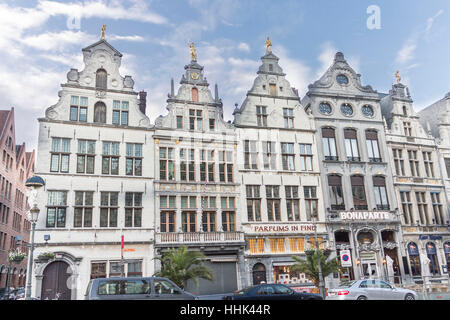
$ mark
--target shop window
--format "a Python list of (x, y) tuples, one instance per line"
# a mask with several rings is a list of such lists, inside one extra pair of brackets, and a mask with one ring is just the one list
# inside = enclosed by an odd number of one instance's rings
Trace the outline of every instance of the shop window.
[(335, 234), (335, 242), (338, 243), (349, 243), (349, 232), (345, 231), (336, 231)]
[(411, 271), (412, 276), (421, 276), (421, 268), (419, 254), (418, 248), (417, 244), (413, 243), (409, 243), (408, 246), (408, 252)]
[(308, 279), (304, 273), (300, 273), (292, 270), (290, 266), (274, 266), (273, 269), (274, 275), (274, 279), (275, 283), (288, 284), (293, 284), (306, 283), (311, 281), (312, 280)]
[(432, 243), (430, 242), (426, 244), (426, 248), (427, 256), (430, 261), (429, 267), (430, 269), (430, 273), (433, 275), (438, 275), (440, 274), (439, 267), (439, 261), (438, 259), (435, 245)]

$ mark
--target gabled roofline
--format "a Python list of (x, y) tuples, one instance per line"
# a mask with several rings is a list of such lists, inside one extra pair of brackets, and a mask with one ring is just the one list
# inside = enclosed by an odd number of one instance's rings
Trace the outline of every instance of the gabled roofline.
[(116, 49), (104, 39), (101, 39), (93, 44), (92, 44), (87, 47), (82, 49), (83, 53), (85, 51), (90, 51), (93, 47), (97, 46), (102, 43), (104, 43), (115, 52), (115, 54), (119, 56), (120, 57), (124, 56)]

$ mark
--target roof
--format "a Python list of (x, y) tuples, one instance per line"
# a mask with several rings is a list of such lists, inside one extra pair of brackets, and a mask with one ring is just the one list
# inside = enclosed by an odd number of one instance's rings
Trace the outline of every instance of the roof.
[(82, 51), (88, 51), (95, 47), (100, 46), (98, 45), (104, 44), (110, 48), (112, 50), (120, 57), (122, 57), (122, 54), (110, 44), (104, 39), (100, 39), (100, 40), (92, 44), (87, 47), (82, 49)]

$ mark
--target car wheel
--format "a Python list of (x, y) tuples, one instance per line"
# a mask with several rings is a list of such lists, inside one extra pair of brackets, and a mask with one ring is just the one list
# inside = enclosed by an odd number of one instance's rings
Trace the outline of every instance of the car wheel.
[(405, 300), (415, 300), (414, 296), (412, 294), (408, 294), (405, 296)]
[(359, 300), (367, 300), (367, 297), (365, 296), (360, 296), (356, 299)]

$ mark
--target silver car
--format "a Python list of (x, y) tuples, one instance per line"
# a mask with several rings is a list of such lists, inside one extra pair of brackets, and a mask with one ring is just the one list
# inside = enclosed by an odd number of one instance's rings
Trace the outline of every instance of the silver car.
[(414, 291), (396, 287), (384, 281), (372, 279), (362, 279), (364, 280), (359, 280), (344, 282), (337, 288), (329, 289), (327, 293), (326, 300), (418, 300), (418, 294)]

